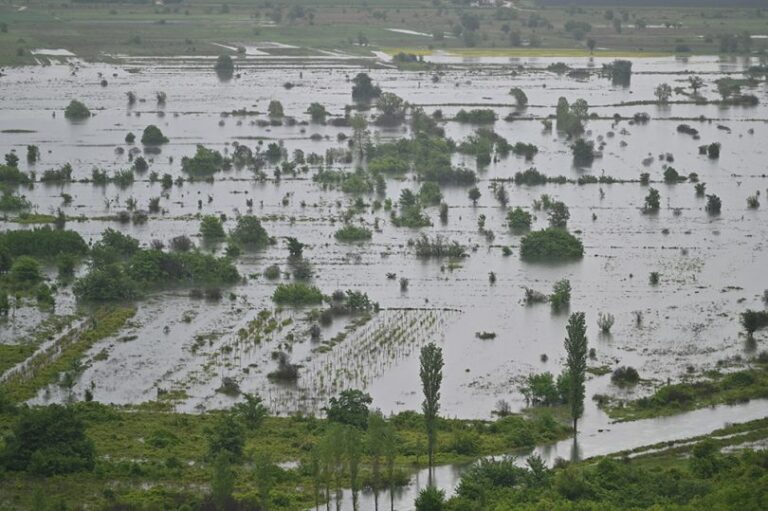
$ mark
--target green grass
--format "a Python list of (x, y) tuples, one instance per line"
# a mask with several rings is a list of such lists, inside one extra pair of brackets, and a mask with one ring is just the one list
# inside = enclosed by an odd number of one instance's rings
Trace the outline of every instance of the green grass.
[(710, 372), (702, 379), (663, 386), (654, 392), (651, 396), (627, 402), (610, 402), (604, 407), (611, 418), (621, 421), (628, 421), (654, 417), (671, 415), (685, 411), (721, 404), (734, 404), (760, 398), (768, 398), (768, 365), (763, 365), (756, 368), (729, 373)]

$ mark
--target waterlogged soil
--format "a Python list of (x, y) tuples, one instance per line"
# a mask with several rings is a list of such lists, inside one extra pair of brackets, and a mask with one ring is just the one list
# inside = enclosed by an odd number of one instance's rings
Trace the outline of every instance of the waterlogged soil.
[[(658, 84), (686, 87), (688, 73), (701, 75), (707, 84), (702, 93), (710, 99), (718, 99), (713, 80), (738, 73), (758, 62), (710, 57), (637, 59), (630, 87), (615, 86), (598, 75), (579, 80), (544, 71), (550, 62), (565, 60), (571, 67), (598, 70), (601, 60), (432, 57), (446, 65), (437, 83), (430, 72), (405, 72), (370, 61), (343, 59), (244, 58), (236, 72), (239, 77), (222, 82), (204, 58), (124, 59), (114, 65), (90, 64), (75, 59), (61, 65), (8, 69), (0, 87), (0, 151), (16, 150), (23, 168), (38, 173), (71, 162), (75, 180), (89, 178), (93, 167), (112, 171), (131, 167), (124, 138), (129, 131), (138, 136), (147, 124), (158, 124), (170, 141), (159, 154), (146, 154), (151, 171), (179, 176), (182, 156), (191, 156), (197, 144), (228, 153), (235, 141), (253, 148), (280, 139), (291, 154), (295, 149), (323, 154), (337, 143), (339, 132), (351, 135), (351, 129), (314, 124), (260, 128), (253, 121), (265, 118), (269, 100), (282, 101), (287, 116), (309, 121), (305, 111), (312, 101), (324, 104), (333, 115), (343, 115), (356, 72), (367, 71), (383, 89), (450, 119), (461, 108), (493, 105), (501, 119), (493, 127), (511, 142), (535, 143), (540, 148), (532, 163), (513, 155), (478, 170), (482, 195), (476, 207), (467, 198), (467, 187), (442, 187), (449, 210), (448, 224), (441, 224), (436, 206), (427, 210), (435, 226), (418, 230), (393, 227), (387, 211), (370, 209), (357, 215), (371, 227), (378, 217), (380, 229), (369, 243), (343, 244), (333, 238), (341, 215), (355, 198), (311, 181), (312, 171), (297, 178), (254, 180), (251, 170), (232, 170), (218, 174), (215, 182), (175, 185), (161, 201), (163, 213), (151, 215), (144, 225), (122, 225), (107, 218), (125, 208), (129, 197), (145, 210), (150, 198), (162, 195), (160, 183), (149, 183), (146, 172), (127, 188), (73, 183), (60, 186), (38, 184), (23, 192), (42, 214), (61, 208), (70, 217), (83, 217), (66, 225), (92, 242), (109, 226), (149, 243), (156, 238), (167, 243), (174, 235), (198, 236), (198, 214), (226, 214), (226, 229), (253, 198), (253, 214), (260, 216), (272, 237), (294, 236), (308, 245), (304, 255), (315, 265), (314, 283), (327, 294), (338, 288), (365, 291), (383, 310), (366, 322), (340, 317), (322, 331), (322, 342), (310, 341), (306, 310), (286, 310), (275, 314), (284, 325), (258, 342), (240, 340), (237, 334), (264, 309), (274, 310), (270, 298), (277, 283), (255, 276), (227, 291), (220, 302), (193, 300), (186, 289), (155, 293), (140, 302), (136, 316), (117, 337), (100, 342), (88, 355), (88, 366), (71, 392), (57, 387), (45, 388), (37, 402), (65, 400), (91, 387), (96, 401), (135, 404), (157, 398), (171, 400), (180, 410), (201, 410), (229, 406), (235, 400), (216, 391), (224, 377), (235, 378), (244, 392), (259, 392), (276, 412), (315, 411), (338, 389), (363, 386), (385, 412), (419, 408), (418, 348), (427, 341), (444, 346), (445, 363), (441, 413), (455, 417), (489, 417), (497, 401), (504, 398), (517, 410), (526, 404), (516, 387), (531, 372), (561, 372), (567, 311), (554, 314), (547, 304), (527, 306), (522, 303), (524, 285), (548, 293), (553, 283), (567, 277), (573, 288), (570, 311), (586, 311), (594, 366), (632, 365), (648, 383), (635, 390), (620, 390), (610, 384), (609, 376), (591, 377), (586, 394), (639, 395), (668, 380), (717, 366), (718, 361), (749, 356), (765, 342), (748, 343), (741, 333), (737, 314), (748, 307), (761, 308), (760, 296), (768, 286), (768, 204), (749, 210), (745, 199), (759, 191), (763, 204), (767, 193), (768, 90), (764, 84), (747, 91), (760, 99), (760, 107), (744, 108), (718, 105), (616, 106), (623, 102), (650, 101)], [(512, 177), (532, 165), (547, 175), (576, 179), (582, 174), (637, 181), (641, 172), (649, 172), (663, 204), (657, 215), (639, 212), (649, 188), (640, 184), (508, 186), (510, 202), (536, 214), (534, 228), (546, 227), (544, 211), (532, 211), (532, 202), (545, 192), (570, 206), (569, 229), (582, 237), (586, 257), (564, 264), (523, 263), (519, 256), (519, 236), (504, 227), (507, 208), (501, 207), (490, 190), (492, 180)], [(558, 98), (585, 99), (601, 119), (586, 123), (589, 137), (604, 142), (603, 155), (590, 168), (574, 168), (567, 140), (555, 132), (543, 131), (540, 118), (553, 114)], [(407, 241), (423, 233), (440, 234), (469, 246), (469, 256), (453, 268), (447, 261), (418, 260)], [(682, 176), (694, 171), (723, 200), (722, 214), (711, 216), (704, 211), (705, 198), (697, 197), (691, 183), (662, 184), (662, 154), (671, 153)], [(236, 263), (242, 275), (258, 274), (273, 263), (288, 271), (284, 243), (244, 255)], [(278, 349), (292, 351), (292, 361), (303, 366), (296, 386), (272, 383), (265, 376), (277, 367), (272, 355)], [(71, 123), (62, 115), (71, 98), (88, 104), (95, 116)], [(387, 196), (395, 201), (403, 188), (418, 189), (413, 178), (387, 180)], [(447, 136), (460, 141), (477, 127), (447, 121)], [(596, 319), (604, 311), (617, 318), (610, 335), (597, 333)], [(372, 139), (385, 140), (409, 135), (407, 128), (373, 130)], [(510, 87), (520, 87), (528, 94), (530, 107), (516, 111)], [(13, 321), (0, 325), (0, 340), (14, 343), (20, 337)], [(722, 142), (718, 161), (698, 154), (698, 145)], [(73, 304), (70, 288), (60, 289), (56, 309), (69, 313)], [(647, 111), (652, 121), (643, 125), (613, 120), (614, 114), (629, 117)], [(43, 157), (36, 165), (27, 165), (26, 144), (37, 144)], [(682, 121), (700, 130), (700, 141), (675, 131)], [(478, 216), (486, 215), (486, 227), (495, 233), (493, 242), (478, 231)], [(232, 117), (221, 113), (239, 109), (262, 112), (259, 116)], [(590, 402), (585, 420), (605, 420)], [(19, 315), (41, 318), (50, 313), (21, 308)], [(154, 92), (167, 93), (167, 105), (158, 108)], [(126, 92), (134, 91), (141, 100), (129, 107)], [(474, 160), (456, 156), (454, 162), (475, 168)], [(660, 284), (649, 285), (649, 272), (660, 272)], [(497, 337), (481, 341), (475, 334), (486, 330)], [(401, 291), (397, 278), (410, 279), (407, 291)], [(512, 111), (520, 114), (513, 123), (501, 120)], [(61, 193), (74, 197), (71, 205), (63, 205)], [(24, 228), (5, 220), (2, 229)], [(504, 257), (501, 246), (511, 246), (512, 255)]]

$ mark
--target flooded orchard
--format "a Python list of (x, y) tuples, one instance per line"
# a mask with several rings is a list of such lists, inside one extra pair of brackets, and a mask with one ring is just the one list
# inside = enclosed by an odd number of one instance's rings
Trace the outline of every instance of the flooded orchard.
[[(585, 424), (607, 423), (591, 399), (594, 394), (624, 397), (645, 395), (661, 384), (717, 367), (740, 367), (766, 338), (758, 332), (750, 341), (742, 332), (738, 316), (746, 308), (761, 308), (762, 293), (768, 286), (768, 211), (748, 206), (747, 197), (768, 194), (768, 90), (763, 82), (744, 90), (760, 100), (757, 106), (701, 104), (678, 95), (667, 104), (656, 104), (655, 88), (662, 82), (685, 89), (692, 74), (703, 77), (702, 97), (719, 99), (715, 80), (739, 77), (758, 61), (738, 57), (635, 58), (630, 85), (614, 84), (598, 72), (609, 59), (532, 59), (432, 57), (438, 68), (424, 72), (401, 71), (386, 61), (330, 56), (299, 58), (252, 55), (239, 59), (232, 78), (221, 79), (209, 58), (115, 58), (115, 64), (91, 64), (70, 56), (51, 59), (51, 65), (5, 69), (0, 90), (1, 149), (21, 156), (20, 170), (37, 174), (71, 164), (71, 180), (19, 189), (39, 214), (66, 214), (66, 226), (94, 244), (109, 227), (134, 237), (144, 246), (184, 235), (208, 252), (224, 255), (227, 243), (207, 243), (198, 236), (203, 215), (222, 216), (227, 233), (235, 228), (238, 215), (255, 214), (275, 242), (258, 251), (245, 251), (234, 260), (242, 279), (217, 300), (193, 298), (187, 288), (149, 291), (124, 329), (92, 346), (74, 383), (45, 387), (33, 402), (61, 402), (90, 390), (95, 401), (127, 405), (167, 399), (181, 412), (227, 408), (239, 399), (220, 391), (223, 381), (262, 396), (273, 413), (318, 412), (330, 397), (347, 388), (363, 388), (384, 413), (420, 409), (418, 351), (425, 343), (437, 342), (445, 351), (441, 413), (452, 418), (489, 418), (501, 399), (515, 411), (527, 406), (519, 387), (530, 373), (560, 372), (568, 310), (585, 310), (595, 372), (588, 378)], [(343, 120), (354, 77), (360, 72), (430, 116), (439, 109), (438, 124), (457, 145), (485, 127), (510, 142), (537, 145), (534, 158), (496, 153), (487, 165), (478, 165), (474, 155), (451, 153), (453, 165), (477, 171), (478, 203), (467, 198), (471, 185), (444, 184), (440, 188), (448, 219), (440, 220), (440, 200), (423, 208), (432, 225), (419, 228), (395, 227), (385, 199), (396, 204), (406, 188), (417, 194), (423, 183), (411, 172), (385, 176), (386, 190), (345, 193), (339, 185), (312, 178), (327, 170), (353, 171), (367, 162), (348, 156), (354, 129)], [(277, 285), (293, 281), (285, 240), (289, 236), (304, 244), (303, 257), (311, 263), (311, 283), (328, 296), (337, 289), (363, 292), (379, 306), (365, 314), (338, 314), (320, 326), (310, 307), (276, 307), (271, 298)], [(507, 226), (507, 214), (517, 206), (533, 215), (532, 231), (549, 225), (541, 194), (568, 205), (568, 229), (584, 242), (584, 258), (569, 262), (530, 262), (520, 257), (521, 234)], [(194, 156), (198, 144), (231, 157), (242, 145), (261, 155), (277, 142), (283, 154), (256, 169), (234, 165), (208, 180), (182, 180), (165, 189), (152, 175), (186, 178), (181, 159)], [(554, 115), (560, 97), (589, 104), (584, 138), (594, 141), (598, 156), (590, 166), (574, 166), (570, 138), (541, 122)], [(59, 288), (52, 311), (24, 302), (0, 326), (2, 343), (14, 343), (31, 334), (49, 315), (76, 314), (72, 286)], [(468, 256), (456, 259), (418, 258), (414, 241), (423, 234), (463, 244)], [(364, 111), (373, 145), (412, 137), (410, 123), (376, 127), (373, 107)], [(526, 303), (526, 287), (547, 295), (562, 278), (571, 282), (570, 304), (557, 311), (547, 303)], [(719, 215), (706, 211), (707, 197), (690, 182), (664, 182), (669, 166), (685, 177), (692, 173), (723, 201)], [(149, 169), (134, 171), (134, 181), (94, 183), (93, 168), (113, 174), (132, 167), (142, 155)], [(642, 384), (630, 390), (611, 384), (610, 371), (620, 366), (636, 367)], [(455, 121), (457, 112), (492, 107), (499, 120), (481, 125)], [(346, 222), (372, 230), (370, 241), (341, 242), (334, 235)], [(147, 125), (156, 125), (170, 141), (150, 151), (138, 141)], [(566, 182), (514, 183), (515, 174), (534, 167), (547, 177), (565, 176)], [(79, 122), (64, 118), (63, 109), (74, 98), (89, 106), (93, 116)], [(299, 371), (295, 382), (277, 381), (269, 376), (286, 359)], [(306, 109), (318, 102), (328, 110), (327, 123), (312, 122)], [(642, 211), (651, 187), (661, 193), (658, 212)], [(281, 101), (285, 118), (271, 123), (266, 109), (271, 101)], [(146, 210), (152, 198), (159, 198), (159, 210), (136, 222), (135, 211)], [(7, 212), (2, 229), (32, 228)], [(700, 154), (699, 146), (720, 143), (719, 159)], [(608, 333), (597, 327), (599, 312), (616, 318)], [(23, 157), (27, 145), (39, 146), (40, 159), (30, 164)], [(517, 107), (510, 88), (526, 91), (528, 107)], [(263, 276), (273, 264), (281, 269), (277, 280)], [(553, 72), (556, 62), (564, 62), (571, 72)], [(682, 123), (698, 131), (697, 136), (677, 130)], [(509, 201), (496, 198), (503, 185)], [(290, 166), (298, 153), (305, 162)]]

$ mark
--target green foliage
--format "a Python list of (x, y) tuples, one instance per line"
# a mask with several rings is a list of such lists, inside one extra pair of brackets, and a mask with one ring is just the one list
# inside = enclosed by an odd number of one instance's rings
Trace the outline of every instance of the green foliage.
[(582, 166), (588, 166), (592, 164), (594, 160), (594, 143), (591, 141), (587, 141), (579, 137), (571, 147), (574, 164)]
[(419, 201), (425, 205), (435, 205), (440, 203), (442, 199), (442, 194), (440, 188), (436, 182), (424, 182), (421, 186), (419, 192)]
[(567, 327), (567, 336), (565, 340), (565, 347), (567, 356), (566, 365), (569, 381), (569, 391), (568, 400), (574, 431), (576, 431), (577, 421), (582, 415), (584, 410), (585, 384), (587, 357), (587, 343), (585, 319), (584, 312), (571, 313)]
[(527, 234), (522, 238), (520, 252), (522, 258), (532, 261), (541, 260), (554, 260), (577, 259), (583, 257), (583, 246), (581, 241), (577, 238), (563, 229), (557, 228), (550, 228), (533, 232)]
[(199, 231), (204, 240), (209, 241), (220, 240), (226, 237), (222, 222), (219, 217), (212, 215), (207, 215), (202, 218)]
[(229, 72), (231, 73), (234, 69), (234, 63), (232, 59), (229, 55), (223, 54), (218, 56), (214, 68), (216, 71), (225, 72)]
[(571, 286), (568, 279), (563, 279), (556, 282), (553, 286), (553, 291), (549, 298), (549, 300), (553, 310), (558, 311), (570, 303), (571, 291)]
[(78, 232), (56, 229), (46, 226), (29, 230), (11, 230), (0, 234), (0, 247), (5, 247), (8, 253), (14, 257), (25, 255), (41, 258), (55, 257), (61, 254), (80, 256), (87, 254), (88, 246)]
[(284, 117), (284, 111), (283, 106), (281, 102), (277, 100), (271, 100), (268, 106), (268, 113), (269, 117), (277, 119)]
[(79, 300), (94, 302), (113, 302), (133, 300), (138, 294), (137, 286), (128, 276), (122, 266), (117, 264), (112, 264), (102, 267), (92, 268), (86, 275), (75, 282), (73, 290)]
[(463, 123), (478, 124), (492, 124), (497, 120), (497, 116), (494, 110), (490, 109), (474, 109), (467, 111), (461, 108), (454, 118), (457, 122)]
[(208, 149), (201, 145), (198, 145), (194, 157), (182, 157), (182, 170), (193, 177), (202, 178), (207, 178), (212, 176), (221, 170), (228, 168), (229, 162), (216, 150)]
[(253, 430), (257, 429), (261, 426), (268, 414), (268, 410), (263, 404), (262, 400), (259, 395), (254, 394), (244, 393), (243, 396), (244, 401), (235, 404), (232, 410), (235, 415), (240, 419), (248, 430)]
[(12, 263), (9, 273), (9, 279), (13, 282), (20, 286), (26, 287), (36, 283), (42, 280), (40, 265), (35, 258), (28, 256), (19, 256)]
[(73, 120), (79, 120), (87, 118), (92, 115), (89, 109), (81, 102), (77, 100), (72, 100), (66, 108), (64, 112), (65, 118)]
[(0, 165), (0, 183), (11, 184), (27, 184), (31, 181), (29, 175), (19, 170), (17, 166), (4, 165)]
[(528, 103), (528, 97), (522, 89), (516, 87), (509, 90), (509, 94), (513, 96), (515, 99), (518, 107), (525, 107)]
[(160, 129), (155, 125), (149, 125), (144, 129), (141, 140), (142, 144), (149, 145), (161, 145), (166, 143), (169, 141), (167, 137), (165, 137)]
[(369, 410), (368, 405), (372, 404), (372, 399), (370, 395), (359, 390), (353, 389), (341, 391), (338, 398), (332, 397), (329, 401), (328, 406), (323, 409), (326, 413), (327, 417), (329, 421), (352, 426), (364, 430), (368, 427), (368, 422)]
[(323, 296), (321, 292), (317, 287), (308, 285), (301, 282), (296, 282), (285, 284), (279, 284), (273, 293), (272, 299), (276, 304), (297, 306), (312, 305), (318, 304), (322, 302)]
[(658, 190), (654, 188), (650, 188), (648, 194), (644, 200), (644, 211), (649, 212), (658, 211), (660, 208), (660, 194)]
[(405, 173), (409, 170), (409, 166), (408, 162), (395, 156), (391, 156), (387, 155), (371, 159), (368, 163), (368, 169), (371, 173), (378, 174), (376, 173), (389, 174), (401, 174)]
[(18, 211), (30, 209), (32, 205), (25, 197), (14, 193), (4, 189), (0, 198), (0, 211)]
[(614, 370), (610, 377), (613, 384), (620, 386), (629, 386), (637, 384), (639, 382), (640, 378), (637, 370), (629, 366), (623, 366)]
[(359, 227), (351, 224), (347, 224), (335, 232), (334, 236), (337, 240), (345, 242), (362, 241), (370, 240), (372, 238), (372, 234), (371, 230), (364, 227)]
[(444, 364), (442, 353), (442, 349), (433, 343), (429, 343), (421, 349), (420, 358), (420, 377), (424, 399), (422, 405), (428, 440), (428, 461), (430, 470), (434, 462), (434, 454), (437, 438), (437, 421), (440, 405), (440, 389), (442, 382), (442, 372)]
[(518, 388), (525, 398), (527, 406), (549, 406), (557, 404), (561, 402), (561, 397), (553, 375), (548, 372), (537, 374), (529, 374), (524, 384)]
[(352, 80), (353, 84), (352, 91), (352, 99), (357, 102), (367, 103), (381, 95), (381, 90), (378, 86), (374, 85), (369, 75), (365, 73), (358, 73)]
[(215, 422), (211, 427), (206, 430), (206, 434), (208, 446), (208, 455), (210, 459), (215, 459), (220, 455), (224, 455), (230, 460), (237, 460), (242, 456), (245, 443), (245, 435), (243, 427), (233, 414), (229, 413), (223, 413)]
[(238, 218), (236, 227), (230, 234), (232, 240), (248, 248), (262, 248), (269, 244), (270, 240), (266, 231), (257, 217), (250, 215), (245, 215)]
[(717, 215), (721, 212), (722, 206), (722, 201), (717, 195), (713, 194), (709, 194), (705, 197), (707, 197), (707, 202), (705, 206), (705, 210), (711, 215)]
[(415, 511), (443, 511), (445, 508), (445, 495), (444, 491), (434, 486), (428, 486), (420, 491), (415, 503)]
[(94, 470), (95, 455), (93, 442), (86, 436), (85, 427), (72, 408), (59, 405), (50, 405), (45, 407), (25, 408), (11, 428), (11, 434), (6, 440), (5, 445), (0, 455), (3, 465), (10, 470), (24, 471), (41, 476), (48, 476)]
[(308, 108), (307, 112), (310, 116), (313, 122), (321, 123), (325, 122), (326, 118), (328, 114), (326, 108), (321, 104), (316, 102), (312, 102)]
[(520, 231), (530, 229), (532, 222), (532, 215), (518, 206), (507, 213), (507, 223), (511, 229)]

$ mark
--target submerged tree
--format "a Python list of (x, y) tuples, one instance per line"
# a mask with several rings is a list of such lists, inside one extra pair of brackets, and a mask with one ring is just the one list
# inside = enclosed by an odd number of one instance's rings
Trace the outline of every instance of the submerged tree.
[(577, 421), (582, 416), (584, 409), (585, 385), (585, 378), (587, 359), (587, 343), (585, 317), (583, 311), (571, 314), (567, 328), (567, 336), (565, 340), (565, 346), (567, 355), (566, 370), (570, 380), (568, 401), (573, 425), (574, 432), (577, 432)]
[(434, 451), (436, 442), (437, 428), (437, 419), (439, 410), (440, 388), (442, 381), (442, 369), (444, 364), (442, 354), (442, 349), (437, 346), (432, 342), (421, 349), (420, 364), (420, 375), (424, 396), (422, 407), (425, 419), (428, 439), (428, 466), (431, 475), (434, 459)]

